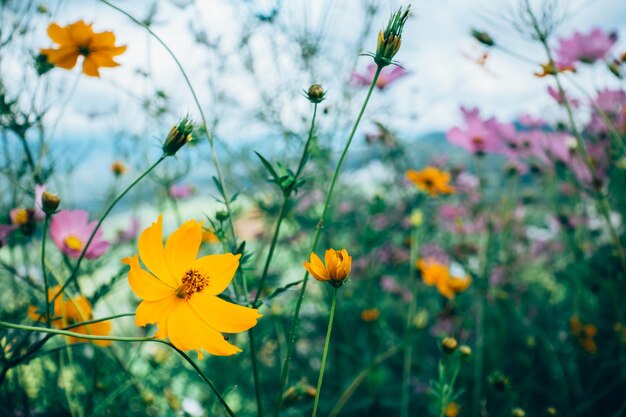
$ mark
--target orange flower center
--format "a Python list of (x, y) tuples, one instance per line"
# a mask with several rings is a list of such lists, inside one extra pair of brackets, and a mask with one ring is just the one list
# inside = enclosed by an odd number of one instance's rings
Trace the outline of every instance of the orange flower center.
[(185, 274), (182, 279), (182, 284), (176, 291), (176, 296), (179, 298), (183, 298), (188, 301), (192, 295), (196, 293), (200, 292), (209, 285), (209, 277), (202, 274), (198, 271), (193, 269), (189, 269)]
[(27, 224), (29, 221), (29, 217), (30, 219), (29, 213), (27, 209), (20, 209), (15, 212), (14, 219), (14, 224), (21, 225)]
[(64, 241), (66, 247), (72, 250), (78, 251), (82, 250), (83, 246), (83, 242), (77, 237), (73, 235), (69, 235)]

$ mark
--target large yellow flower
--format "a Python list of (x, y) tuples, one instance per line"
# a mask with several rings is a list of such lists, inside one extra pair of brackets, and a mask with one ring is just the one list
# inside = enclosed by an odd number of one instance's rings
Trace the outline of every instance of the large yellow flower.
[(328, 249), (325, 253), (325, 265), (315, 253), (310, 253), (310, 261), (306, 261), (303, 265), (308, 272), (316, 279), (320, 281), (326, 281), (336, 287), (341, 286), (348, 277), (351, 271), (352, 258), (348, 254), (347, 250), (343, 249), (339, 250), (333, 249)]
[[(222, 333), (239, 333), (255, 326), (260, 315), (257, 310), (228, 302), (218, 297), (229, 285), (239, 265), (240, 255), (226, 254), (209, 255), (196, 259), (202, 238), (202, 224), (193, 220), (188, 221), (171, 234), (164, 247), (162, 237), (162, 217), (141, 233), (138, 242), (139, 254), (122, 260), (131, 267), (128, 276), (130, 286), (137, 296), (143, 299), (136, 312), (135, 321), (138, 326), (144, 326), (149, 323), (156, 323), (158, 327), (155, 337), (168, 338), (180, 350), (197, 350), (201, 358), (203, 349), (210, 354), (228, 356), (240, 352), (239, 348), (229, 343)], [(139, 263), (139, 257), (149, 271), (142, 269)]]
[(449, 185), (450, 179), (450, 174), (442, 171), (435, 167), (430, 166), (420, 171), (412, 170), (413, 169), (407, 170), (405, 175), (407, 179), (413, 183), (420, 189), (426, 192), (433, 197), (437, 196), (440, 194), (450, 194), (454, 192), (454, 188)]
[[(93, 320), (92, 309), (88, 300), (82, 295), (67, 300), (61, 295), (56, 298), (51, 313), (51, 324), (58, 329), (63, 329), (82, 322)], [(101, 322), (78, 326), (69, 328), (70, 331), (88, 335), (109, 335), (112, 326), (110, 321)], [(40, 310), (35, 306), (30, 305), (28, 309), (28, 316), (31, 320), (41, 322), (45, 321), (45, 310)], [(48, 299), (50, 303), (60, 290), (61, 286), (56, 286), (48, 290)], [(94, 341), (91, 342), (100, 346), (107, 346), (113, 342), (106, 340)], [(76, 343), (83, 342), (86, 340), (73, 337), (68, 337), (70, 343)]]
[(115, 46), (115, 35), (111, 32), (94, 33), (91, 24), (86, 24), (82, 19), (67, 26), (62, 27), (55, 23), (50, 24), (47, 31), (53, 42), (60, 45), (56, 48), (40, 49), (41, 54), (46, 55), (48, 61), (56, 66), (66, 69), (72, 69), (76, 64), (79, 56), (83, 56), (83, 73), (89, 76), (99, 77), (99, 67), (115, 67), (120, 65), (112, 59), (125, 52), (127, 46)]

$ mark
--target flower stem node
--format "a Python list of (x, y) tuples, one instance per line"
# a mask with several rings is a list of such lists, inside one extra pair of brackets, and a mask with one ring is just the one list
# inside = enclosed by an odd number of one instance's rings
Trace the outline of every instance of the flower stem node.
[(374, 56), (375, 63), (380, 67), (384, 67), (393, 63), (393, 58), (399, 50), (401, 45), (401, 39), (404, 26), (408, 18), (410, 11), (410, 5), (404, 9), (401, 7), (391, 16), (385, 30), (379, 32), (376, 53)]
[(487, 32), (481, 31), (474, 29), (472, 29), (471, 33), (472, 37), (482, 44), (486, 46), (491, 47), (495, 45), (495, 41), (494, 40)]
[(456, 339), (452, 337), (447, 337), (442, 340), (441, 345), (442, 348), (445, 354), (452, 354), (457, 349), (458, 345), (458, 343)]
[(42, 193), (41, 199), (42, 209), (47, 215), (53, 215), (56, 211), (60, 204), (61, 200), (59, 196), (52, 193), (46, 191)]
[(329, 282), (333, 287), (337, 288), (343, 285), (349, 276), (351, 271), (352, 258), (345, 249), (338, 250), (334, 249), (328, 249), (325, 253), (325, 260), (324, 264), (319, 257), (313, 251), (310, 255), (310, 260), (303, 263), (303, 266), (316, 280)]
[(322, 102), (325, 98), (326, 92), (320, 84), (312, 84), (306, 92), (307, 99), (314, 104), (318, 104)]
[(163, 145), (163, 151), (166, 155), (171, 156), (175, 155), (179, 149), (192, 140), (192, 134), (194, 127), (194, 125), (188, 115), (179, 122), (179, 123), (172, 127)]

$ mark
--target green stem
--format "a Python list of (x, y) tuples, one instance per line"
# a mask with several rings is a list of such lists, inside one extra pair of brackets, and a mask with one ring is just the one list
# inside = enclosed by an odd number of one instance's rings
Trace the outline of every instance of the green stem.
[(418, 254), (419, 242), (419, 227), (415, 227), (412, 237), (410, 245), (409, 286), (413, 289), (412, 296), (413, 296), (408, 308), (405, 327), (405, 340), (402, 384), (401, 403), (401, 417), (408, 417), (410, 408), (410, 386), (412, 359), (412, 351), (411, 330), (417, 306), (417, 297), (416, 266)]
[[(293, 189), (292, 187), (284, 192), (283, 198), (283, 202), (280, 209), (274, 233), (265, 262), (262, 273), (252, 305), (253, 308), (258, 308), (260, 299), (269, 270), (280, 232), (281, 225), (288, 207)], [(253, 333), (255, 328), (248, 330), (252, 364), (257, 406), (257, 413), (258, 417), (262, 417), (262, 401), (260, 389), (260, 380), (256, 356), (256, 347)], [(293, 179), (293, 183), (295, 187), (304, 167), (307, 159), (308, 153), (314, 130), (317, 111), (317, 103), (314, 103), (314, 110), (308, 137), (297, 169)]]
[[(228, 219), (234, 248), (238, 247), (233, 220), (232, 209), (231, 211), (230, 202), (223, 177), (221, 166), (218, 158), (213, 135), (208, 128), (206, 117), (199, 100), (189, 78), (182, 65), (173, 52), (161, 38), (157, 34), (153, 32), (149, 26), (137, 19), (129, 13), (106, 0), (99, 0), (103, 3), (125, 15), (134, 22), (142, 27), (162, 45), (174, 61), (182, 75), (191, 93), (202, 120), (202, 128), (210, 144), (212, 157), (220, 186), (220, 190), (228, 215)], [(244, 293), (247, 299), (247, 284), (243, 275), (244, 274), (240, 274), (242, 281)]]
[(42, 236), (41, 260), (42, 274), (44, 285), (45, 312), (45, 318), (47, 327), (50, 327), (51, 323), (50, 318), (50, 304), (48, 298), (49, 285), (48, 278), (46, 270), (45, 257), (45, 253), (46, 239), (48, 230), (49, 220), (50, 217), (46, 212), (43, 225)]
[(55, 295), (51, 301), (52, 304), (73, 281), (76, 280), (81, 263), (92, 241), (103, 222), (110, 212), (121, 199), (137, 184), (158, 166), (163, 161), (168, 157), (164, 153), (158, 160), (136, 179), (121, 193), (113, 200), (99, 220), (96, 226), (93, 230), (82, 251), (75, 265), (69, 278), (62, 286), (59, 292)]
[(60, 335), (88, 340), (99, 341), (113, 341), (134, 343), (139, 342), (154, 342), (163, 344), (168, 346), (174, 350), (187, 361), (212, 390), (218, 398), (228, 415), (234, 417), (235, 415), (217, 389), (213, 382), (207, 377), (193, 360), (184, 352), (166, 340), (146, 337), (101, 336), (90, 335), (72, 332), (65, 330), (51, 329), (31, 326), (21, 325), (0, 321), (0, 328), (4, 328), (28, 331), (45, 333), (53, 335)]
[[(319, 220), (309, 253), (314, 252), (319, 240), (334, 189), (342, 165), (359, 124), (377, 81), (383, 67), (378, 66), (364, 102), (341, 154), (334, 171), (326, 197), (322, 213)], [(275, 417), (279, 417), (280, 410), (282, 403), (284, 388), (286, 384), (289, 370), (289, 366), (292, 355), (295, 342), (299, 315), (305, 292), (309, 276), (308, 272), (305, 272), (295, 310), (290, 331), (285, 360), (282, 369), (278, 396), (276, 404)]]
[(333, 292), (330, 314), (326, 336), (323, 353), (321, 366), (317, 384), (315, 400), (314, 401), (314, 405), (312, 413), (312, 417), (316, 417), (317, 413), (318, 404), (321, 391), (327, 356), (334, 317), (336, 306), (338, 287), (334, 287)]

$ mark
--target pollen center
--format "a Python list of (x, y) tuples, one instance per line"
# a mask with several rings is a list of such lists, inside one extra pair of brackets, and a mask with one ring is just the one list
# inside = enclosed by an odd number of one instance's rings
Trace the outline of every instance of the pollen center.
[(20, 209), (15, 212), (14, 217), (14, 224), (23, 225), (28, 223), (29, 221), (29, 217), (30, 217), (27, 209)]
[(88, 46), (80, 46), (77, 48), (79, 54), (84, 56), (88, 56), (90, 53), (91, 52)]
[(176, 296), (188, 300), (194, 294), (200, 292), (209, 285), (209, 277), (205, 275), (194, 269), (189, 269), (185, 274), (182, 279), (182, 284), (176, 291)]
[(69, 249), (73, 250), (78, 251), (82, 250), (83, 246), (83, 242), (77, 237), (73, 235), (69, 235), (64, 241), (66, 247)]

